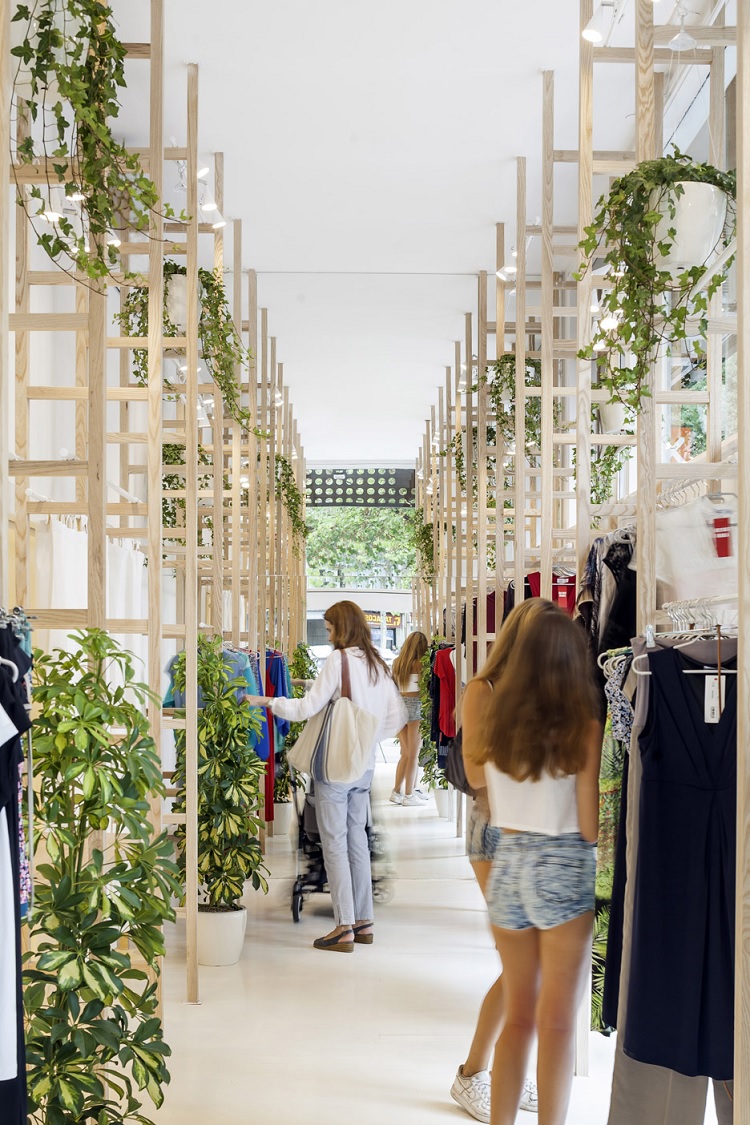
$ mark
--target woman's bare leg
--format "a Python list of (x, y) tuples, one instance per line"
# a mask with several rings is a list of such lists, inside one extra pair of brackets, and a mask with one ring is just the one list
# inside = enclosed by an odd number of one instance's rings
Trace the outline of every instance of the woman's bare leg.
[[(488, 991), (482, 1003), (473, 1040), (462, 1072), (465, 1077), (469, 1077), (482, 1071), (489, 1070), (495, 1046), (503, 1027), (505, 1010), (504, 993), (502, 976), (500, 974)], [(483, 895), (486, 897), (486, 889), (492, 865), (490, 860), (472, 861), (472, 868)]]
[(535, 1013), (539, 988), (540, 972), (539, 931), (532, 928), (524, 930), (508, 930), (492, 927), (503, 964), (503, 984), (506, 1008), (504, 1025), (495, 1049), (491, 1087), (491, 1125), (514, 1125), (523, 1091), (529, 1056), (535, 1032)]
[(419, 728), (419, 721), (413, 721), (408, 723), (404, 730), (407, 735), (407, 752), (404, 773), (405, 796), (413, 793), (418, 770)]
[(541, 985), (536, 1013), (538, 1036), (538, 1077), (539, 1125), (565, 1125), (574, 1069), (574, 1051), (576, 1015), (588, 977), (593, 925), (593, 911), (564, 924), (539, 933), (539, 947), (541, 967)]

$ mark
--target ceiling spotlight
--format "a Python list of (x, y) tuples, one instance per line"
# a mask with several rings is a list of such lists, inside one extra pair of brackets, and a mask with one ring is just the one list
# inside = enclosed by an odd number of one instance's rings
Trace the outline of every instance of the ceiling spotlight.
[(58, 223), (63, 217), (65, 201), (64, 189), (62, 187), (54, 186), (45, 190), (41, 200), (42, 208), (37, 216), (52, 224)]
[(598, 301), (596, 297), (594, 297), (591, 303), (590, 310), (592, 314), (598, 314), (600, 311), (600, 307)]
[(200, 205), (203, 210), (207, 212), (213, 212), (219, 209), (212, 191), (207, 187), (201, 192)]
[(219, 211), (217, 209), (213, 214), (210, 220), (213, 230), (219, 230), (226, 226), (226, 221)]
[(609, 311), (600, 321), (600, 326), (603, 331), (611, 331), (616, 330), (619, 324), (619, 317)]
[(614, 0), (604, 0), (601, 4), (587, 24), (582, 33), (582, 37), (587, 41), (593, 44), (597, 45), (603, 42), (610, 18), (604, 8), (614, 9)]
[(121, 245), (121, 239), (116, 231), (109, 231), (106, 238), (106, 244), (114, 248), (119, 248)]
[(86, 197), (79, 187), (74, 187), (74, 189), (67, 197), (68, 200), (74, 202), (83, 202)]
[(694, 50), (697, 46), (697, 42), (685, 28), (686, 9), (680, 4), (676, 5), (680, 16), (680, 31), (669, 41), (668, 46), (672, 51), (678, 52)]

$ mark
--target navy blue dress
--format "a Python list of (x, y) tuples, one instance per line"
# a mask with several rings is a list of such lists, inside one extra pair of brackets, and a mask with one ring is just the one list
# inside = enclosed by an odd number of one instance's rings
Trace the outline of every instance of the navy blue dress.
[(704, 668), (681, 650), (665, 649), (647, 654), (651, 673), (648, 719), (639, 740), (643, 770), (639, 814), (640, 833), (635, 892), (631, 963), (624, 1050), (632, 1058), (694, 1076), (703, 1074), (722, 1081), (733, 1078), (734, 927), (735, 911), (736, 775), (736, 675), (726, 676), (726, 702), (718, 724), (704, 722), (705, 675), (683, 675), (685, 668)]

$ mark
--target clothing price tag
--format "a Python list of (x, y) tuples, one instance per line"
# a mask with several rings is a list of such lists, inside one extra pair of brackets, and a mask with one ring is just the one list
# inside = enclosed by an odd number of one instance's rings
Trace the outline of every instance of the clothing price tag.
[[(704, 722), (715, 724), (719, 722), (725, 704), (726, 692), (726, 675), (706, 675), (705, 680)], [(719, 689), (721, 693), (721, 700), (719, 700)], [(721, 683), (719, 688), (719, 678)]]

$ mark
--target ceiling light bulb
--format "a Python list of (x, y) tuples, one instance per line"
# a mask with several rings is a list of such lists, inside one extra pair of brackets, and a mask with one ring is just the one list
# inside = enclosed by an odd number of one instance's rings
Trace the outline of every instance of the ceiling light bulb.
[(114, 231), (110, 231), (107, 236), (106, 240), (106, 244), (114, 248), (117, 248), (121, 246), (121, 240), (118, 234)]
[(65, 199), (64, 189), (62, 187), (55, 186), (45, 189), (41, 200), (42, 208), (39, 217), (52, 224), (58, 223), (63, 218)]
[(600, 326), (602, 330), (607, 331), (615, 330), (619, 324), (619, 318), (614, 314), (609, 312), (600, 320)]
[(75, 202), (83, 202), (86, 198), (84, 194), (80, 189), (76, 187), (67, 197), (70, 201)]
[(217, 210), (213, 216), (211, 220), (212, 229), (217, 230), (221, 229), (226, 226), (226, 221), (219, 211)]

